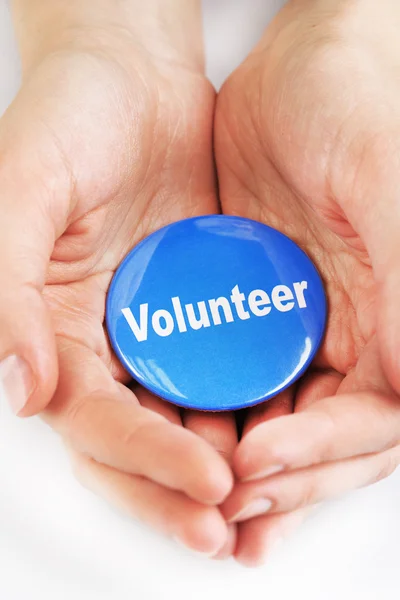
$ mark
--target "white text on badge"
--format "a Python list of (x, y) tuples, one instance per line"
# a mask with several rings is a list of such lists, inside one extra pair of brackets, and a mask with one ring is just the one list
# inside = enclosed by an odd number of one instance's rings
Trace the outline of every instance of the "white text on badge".
[[(293, 290), (287, 285), (276, 285), (271, 291), (270, 297), (265, 290), (257, 289), (250, 292), (247, 298), (240, 290), (238, 284), (233, 288), (229, 299), (224, 297), (197, 302), (198, 317), (192, 304), (182, 305), (179, 297), (171, 297), (172, 311), (161, 309), (157, 310), (152, 314), (151, 323), (154, 332), (161, 337), (166, 337), (172, 334), (176, 325), (180, 333), (188, 332), (188, 327), (194, 330), (234, 322), (236, 317), (242, 320), (250, 319), (252, 315), (259, 317), (263, 317), (269, 314), (273, 307), (280, 312), (289, 312), (297, 305), (301, 310), (307, 307), (305, 295), (308, 285), (307, 281), (292, 283)], [(149, 303), (142, 303), (139, 310), (139, 323), (135, 318), (130, 308), (123, 308), (122, 312), (133, 334), (138, 342), (142, 342), (148, 340), (149, 310)], [(245, 304), (246, 300), (250, 310), (246, 310)], [(235, 310), (231, 309), (233, 304)]]

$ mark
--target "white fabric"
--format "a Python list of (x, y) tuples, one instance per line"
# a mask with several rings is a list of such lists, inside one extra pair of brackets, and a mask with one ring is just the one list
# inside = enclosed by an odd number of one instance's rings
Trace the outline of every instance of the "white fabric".
[[(68, 463), (57, 437), (38, 420), (22, 422), (13, 418), (0, 400), (0, 600), (162, 600), (172, 598), (176, 600), (230, 600), (269, 598), (276, 600), (391, 600), (399, 597), (397, 582), (400, 530), (400, 472), (383, 482), (327, 506), (309, 521), (264, 568), (249, 571), (233, 563), (214, 563), (192, 555), (144, 528), (115, 514), (97, 498), (79, 487), (70, 473)], [(283, 2), (268, 0), (206, 0), (206, 37), (210, 60), (209, 72), (217, 87), (231, 69), (239, 63), (257, 38), (273, 12)], [(10, 102), (18, 86), (18, 64), (6, 0), (0, 0), (0, 115)]]

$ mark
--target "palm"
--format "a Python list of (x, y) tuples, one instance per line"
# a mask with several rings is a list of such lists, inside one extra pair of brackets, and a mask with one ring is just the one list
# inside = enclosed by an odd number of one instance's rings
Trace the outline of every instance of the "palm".
[[(116, 59), (110, 51), (55, 54), (46, 59), (22, 90), (15, 107), (37, 93), (38, 99), (31, 120), (37, 124), (34, 148), (40, 164), (46, 165), (38, 186), (45, 193), (57, 226), (44, 294), (50, 310), (57, 338), (59, 373), (57, 392), (43, 415), (77, 453), (78, 472), (100, 492), (135, 515), (196, 548), (215, 551), (226, 538), (226, 527), (219, 512), (210, 506), (222, 500), (231, 487), (232, 475), (226, 463), (211, 446), (229, 455), (236, 433), (230, 416), (204, 418), (193, 413), (183, 413), (139, 388), (134, 395), (128, 387), (130, 378), (119, 365), (110, 347), (103, 323), (106, 293), (113, 273), (129, 250), (145, 236), (170, 222), (200, 214), (216, 212), (217, 207), (211, 146), (214, 91), (204, 77), (185, 66), (142, 55), (135, 47), (119, 48), (117, 43)], [(49, 93), (42, 93), (44, 80)], [(231, 534), (228, 549), (234, 541)]]
[[(72, 197), (72, 206), (66, 220), (66, 229), (56, 241), (50, 265), (45, 295), (53, 310), (57, 333), (95, 351), (119, 380), (127, 377), (116, 365), (103, 330), (105, 294), (114, 271), (124, 256), (141, 238), (171, 221), (216, 210), (211, 158), (206, 153), (209, 144), (210, 128), (207, 118), (212, 112), (213, 94), (206, 80), (182, 70), (153, 64), (148, 57), (133, 56), (131, 62), (115, 63), (90, 56), (65, 56), (44, 66), (48, 72), (55, 73), (52, 83), (53, 99), (64, 98), (63, 107), (68, 106), (67, 114), (60, 115), (56, 102), (46, 106), (45, 125), (42, 142), (43, 152), (56, 147), (57, 202), (63, 202), (65, 197)], [(199, 115), (193, 119), (193, 94), (201, 96)], [(71, 122), (75, 122), (75, 131), (71, 134)], [(166, 78), (174, 73), (173, 84)], [(103, 92), (98, 94), (99, 81)]]
[[(377, 279), (381, 258), (374, 236), (379, 230), (364, 215), (379, 217), (374, 204), (381, 192), (378, 185), (396, 178), (397, 166), (390, 162), (381, 169), (385, 135), (393, 135), (382, 115), (379, 104), (381, 85), (360, 57), (360, 49), (349, 50), (351, 43), (334, 23), (331, 38), (324, 19), (310, 31), (310, 22), (318, 23), (318, 7), (290, 1), (268, 30), (257, 48), (228, 80), (219, 96), (216, 115), (216, 152), (222, 212), (259, 220), (285, 233), (301, 246), (314, 261), (325, 283), (329, 312), (326, 336), (309, 373), (299, 384), (276, 399), (247, 412), (243, 439), (234, 457), (236, 475), (257, 481), (238, 485), (223, 509), (228, 519), (242, 510), (252, 498), (272, 498), (274, 515), (254, 518), (241, 524), (237, 555), (244, 562), (256, 563), (278, 532), (290, 527), (290, 520), (301, 520), (304, 506), (357, 485), (362, 485), (390, 473), (398, 462), (398, 448), (384, 454), (366, 469), (363, 462), (341, 460), (374, 453), (396, 445), (397, 433), (389, 444), (383, 424), (386, 419), (398, 419), (399, 405), (386, 376), (396, 383), (396, 373), (381, 345), (389, 342), (388, 328), (381, 326), (378, 310), (382, 297), (382, 280)], [(268, 469), (280, 464), (293, 473), (267, 477)], [(369, 434), (371, 422), (380, 423), (378, 442)], [(286, 518), (278, 513), (296, 511)], [(344, 21), (343, 32), (349, 31), (349, 24)], [(290, 415), (273, 423), (272, 418)], [(294, 414), (305, 412), (305, 420)], [(355, 80), (363, 82), (359, 87), (353, 85)], [(327, 464), (337, 460), (337, 468)]]
[[(356, 363), (362, 349), (372, 336), (375, 322), (375, 288), (374, 279), (367, 254), (352, 247), (344, 239), (332, 232), (323, 214), (324, 206), (313, 206), (312, 197), (307, 188), (295, 194), (291, 183), (279, 171), (272, 156), (267, 155), (271, 146), (262, 125), (258, 131), (251, 132), (254, 136), (250, 144), (246, 138), (251, 127), (251, 115), (238, 107), (237, 114), (244, 115), (241, 121), (236, 121), (237, 131), (232, 131), (230, 123), (220, 116), (219, 125), (225, 133), (220, 138), (219, 153), (224, 157), (219, 166), (219, 172), (222, 183), (222, 206), (224, 214), (234, 214), (264, 222), (288, 235), (306, 251), (316, 265), (324, 281), (329, 304), (329, 318), (325, 339), (314, 365), (323, 368), (332, 368), (343, 374), (347, 373)], [(301, 156), (296, 156), (296, 147), (289, 144), (289, 148), (281, 148), (282, 153), (292, 165), (301, 164)], [(277, 139), (277, 144), (285, 143), (283, 139)], [(221, 116), (227, 113), (221, 109)]]
[[(373, 338), (376, 325), (376, 286), (370, 258), (363, 242), (351, 226), (338, 198), (333, 198), (331, 174), (332, 167), (327, 158), (332, 149), (326, 145), (341, 135), (342, 121), (340, 111), (336, 121), (318, 108), (321, 102), (318, 91), (325, 88), (320, 79), (316, 81), (316, 88), (310, 87), (297, 91), (296, 81), (291, 81), (291, 89), (287, 89), (288, 74), (284, 67), (291, 68), (294, 58), (289, 47), (279, 65), (274, 63), (273, 56), (266, 51), (251, 55), (240, 69), (230, 79), (221, 93), (217, 110), (217, 157), (223, 213), (243, 216), (264, 222), (287, 234), (305, 250), (315, 263), (325, 283), (329, 306), (329, 317), (325, 340), (313, 365), (318, 368), (330, 368), (345, 376), (356, 364), (362, 365), (363, 350)], [(343, 182), (353, 181), (357, 165), (347, 154), (339, 159), (348, 169), (340, 174)], [(294, 125), (301, 105), (308, 108), (302, 114), (301, 125)], [(307, 77), (307, 65), (296, 74), (299, 80)], [(303, 57), (297, 56), (296, 65), (301, 64)]]

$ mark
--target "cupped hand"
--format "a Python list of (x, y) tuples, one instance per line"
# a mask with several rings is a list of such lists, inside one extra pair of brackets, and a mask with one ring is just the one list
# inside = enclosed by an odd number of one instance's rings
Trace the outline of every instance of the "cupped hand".
[(298, 385), (271, 402), (248, 412), (244, 435), (232, 458), (238, 482), (222, 509), (228, 522), (240, 522), (236, 557), (248, 565), (259, 563), (272, 547), (300, 523), (312, 505), (389, 475), (400, 462), (400, 354), (400, 315), (397, 302), (400, 297), (400, 251), (398, 231), (400, 227), (399, 169), (400, 159), (400, 46), (398, 32), (400, 9), (394, 2), (318, 0), (291, 0), (270, 26), (260, 44), (226, 83), (219, 96), (216, 115), (216, 155), (223, 212), (259, 220), (284, 232), (300, 245), (315, 262), (325, 283), (329, 307), (329, 319), (324, 343), (308, 375)]
[(229, 554), (234, 544), (235, 526), (227, 527), (216, 505), (226, 497), (232, 487), (232, 474), (225, 459), (236, 442), (236, 431), (232, 415), (208, 416), (179, 411), (139, 389), (129, 390), (130, 379), (118, 364), (108, 342), (103, 323), (106, 292), (115, 269), (130, 249), (144, 236), (174, 220), (217, 211), (212, 151), (212, 124), (215, 93), (203, 75), (201, 62), (168, 49), (149, 52), (135, 37), (122, 28), (74, 30), (26, 69), (21, 90), (0, 124), (0, 290), (0, 374), (6, 395), (17, 413), (26, 417), (43, 409), (44, 419), (63, 436), (74, 458), (75, 469), (82, 482), (141, 519), (196, 550), (207, 553)]

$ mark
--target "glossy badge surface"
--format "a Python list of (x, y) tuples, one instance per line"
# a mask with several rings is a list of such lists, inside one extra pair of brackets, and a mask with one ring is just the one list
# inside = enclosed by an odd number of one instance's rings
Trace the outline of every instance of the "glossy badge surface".
[(275, 230), (252, 220), (226, 216), (206, 216), (176, 222), (150, 235), (131, 251), (117, 271), (111, 285), (107, 299), (106, 318), (110, 340), (119, 359), (132, 377), (157, 395), (181, 406), (202, 410), (230, 410), (251, 406), (275, 396), (302, 375), (312, 360), (322, 340), (326, 318), (326, 302), (323, 286), (317, 270), (304, 252), (287, 237)]

